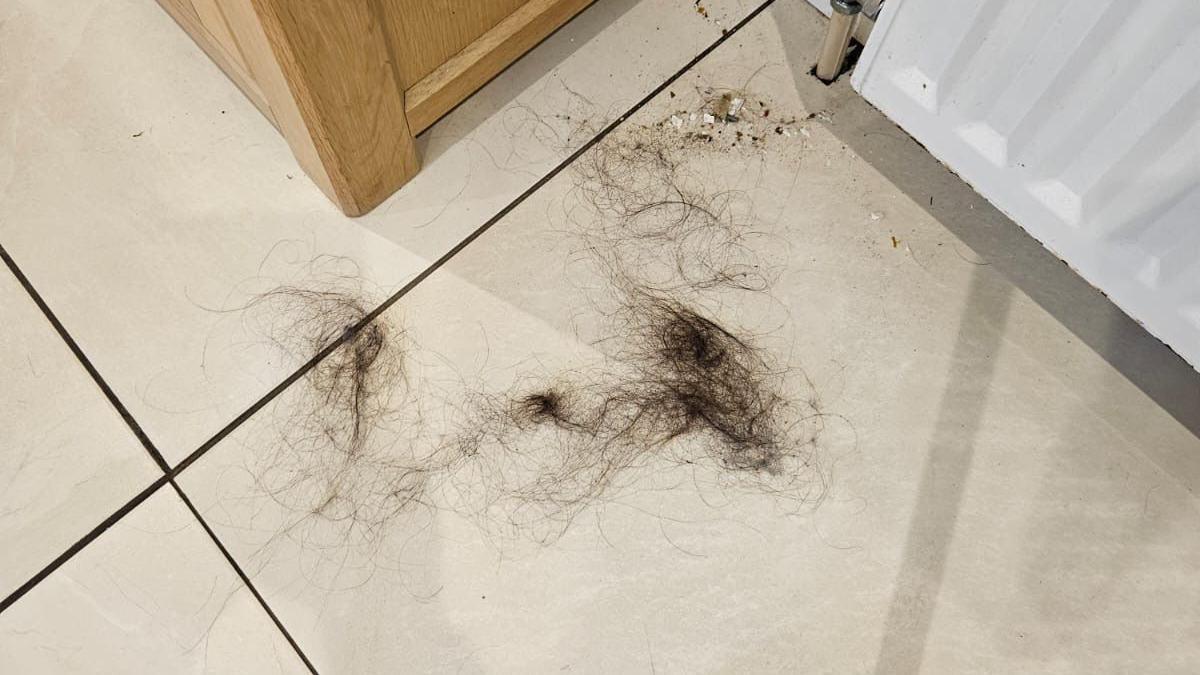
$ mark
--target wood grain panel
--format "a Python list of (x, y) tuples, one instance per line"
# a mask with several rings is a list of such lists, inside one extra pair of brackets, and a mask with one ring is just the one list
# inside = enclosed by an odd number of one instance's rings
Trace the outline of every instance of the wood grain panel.
[(268, 115), (284, 137), (301, 167), (324, 193), (337, 203), (335, 191), (280, 65), (270, 44), (251, 0), (218, 0), (222, 14), (226, 19), (232, 35), (246, 63), (248, 72), (263, 94), (268, 110)]
[(264, 93), (247, 69), (229, 54), (205, 27), (192, 4), (186, 0), (158, 0), (159, 3), (184, 31), (188, 33), (197, 44), (273, 124), (278, 124)]
[(160, 5), (174, 17), (184, 17), (190, 24), (199, 25), (199, 18), (191, 1), (189, 0), (158, 0)]
[(220, 0), (190, 0), (200, 21), (208, 32), (223, 49), (229, 58), (243, 70), (247, 70), (247, 65), (220, 5)]
[(471, 44), (525, 4), (525, 0), (377, 0), (387, 25), (401, 83), (406, 88), (418, 82)]
[(157, 0), (281, 131), (302, 167), (315, 183), (350, 216), (366, 213), (411, 178), (420, 169), (412, 133), (423, 130), (593, 1), (587, 0), (231, 0)]
[(589, 5), (594, 0), (528, 0), (519, 9), (434, 71), (408, 89), (406, 102), (409, 124), (414, 134), (421, 132), (533, 47)]
[(259, 19), (332, 188), (333, 198), (347, 215), (359, 215), (373, 208), (418, 171), (419, 162), (406, 118), (403, 90), (397, 81), (382, 23), (371, 0), (252, 0)]

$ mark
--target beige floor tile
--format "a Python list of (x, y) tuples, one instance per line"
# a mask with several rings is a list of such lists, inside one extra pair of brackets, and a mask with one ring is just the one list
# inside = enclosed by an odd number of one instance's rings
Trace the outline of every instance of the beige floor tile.
[(160, 490), (0, 616), (0, 671), (18, 673), (307, 673), (305, 666), (169, 485)]
[[(823, 502), (793, 512), (795, 502), (751, 488), (719, 488), (719, 472), (650, 460), (625, 473), (620, 487), (577, 515), (563, 536), (546, 545), (506, 530), (503, 517), (480, 518), (438, 489), (424, 506), (379, 518), (386, 457), (428, 448), (461, 427), (470, 393), (619, 372), (610, 359), (621, 333), (606, 324), (607, 283), (589, 249), (601, 224), (591, 216), (586, 175), (569, 170), (553, 180), (384, 315), (410, 347), (408, 388), (394, 392), (397, 414), (383, 425), (371, 463), (339, 487), (373, 527), (360, 530), (310, 515), (326, 493), (280, 432), (306, 415), (303, 387), (289, 393), (183, 474), (184, 483), (323, 670), (366, 673), (394, 663), (430, 672), (1124, 672), (1135, 663), (1142, 672), (1174, 672), (1195, 659), (1200, 589), (1191, 577), (1200, 549), (1194, 475), (1169, 473), (1161, 467), (1200, 452), (1198, 439), (833, 134), (837, 116), (804, 106), (795, 85), (806, 67), (789, 58), (785, 45), (812, 9), (782, 4), (753, 22), (621, 127), (596, 152), (661, 142), (709, 194), (737, 194), (733, 209), (752, 203), (758, 227), (743, 243), (777, 278), (767, 293), (688, 289), (686, 296), (724, 323), (752, 334), (788, 367), (787, 393), (802, 400), (815, 390), (830, 418), (816, 454), (829, 486)], [(705, 124), (703, 113), (709, 90), (744, 92), (755, 114), (736, 124)], [(1113, 424), (1113, 400), (1139, 425)], [(676, 448), (703, 457), (699, 439), (688, 438)], [(555, 452), (536, 435), (523, 450)], [(624, 253), (653, 257), (650, 244)]]
[(746, 11), (739, 1), (717, 2), (704, 18), (688, 2), (607, 2), (590, 9), (432, 129), (422, 140), (427, 167), (418, 180), (368, 219), (344, 218), (300, 172), (281, 137), (155, 3), (138, 0), (95, 0), (81, 3), (6, 2), (0, 34), (6, 71), (0, 82), (0, 98), (11, 103), (0, 110), (0, 239), (172, 464), (180, 461), (276, 385), (297, 366), (224, 310), (243, 306), (260, 289), (308, 278), (307, 261), (325, 256), (351, 257), (376, 293), (384, 298), (514, 198), (585, 140), (581, 135), (551, 146), (540, 142), (573, 126), (552, 117), (565, 102), (579, 94), (613, 118), (705, 47)]
[(0, 387), (0, 543), (0, 598), (6, 597), (161, 475), (151, 458), (8, 269), (0, 267), (0, 372), (4, 373)]

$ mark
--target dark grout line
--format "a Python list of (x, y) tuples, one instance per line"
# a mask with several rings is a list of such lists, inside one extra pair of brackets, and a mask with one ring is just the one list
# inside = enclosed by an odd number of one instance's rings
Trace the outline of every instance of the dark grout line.
[(487, 231), (584, 154), (606, 138), (612, 132), (660, 94), (770, 6), (776, 0), (766, 0), (631, 107), (614, 120), (499, 211), (346, 331), (337, 341), (325, 347), (295, 372), (253, 404), (176, 466), (170, 474), (173, 478), (201, 457), (248, 419), (268, 404), (290, 385), (304, 376), (322, 360), (378, 317)]
[(311, 672), (317, 672), (247, 576), (176, 483), (177, 476), (308, 372), (327, 356), (406, 295), (584, 154), (595, 146), (773, 4), (776, 0), (765, 0), (736, 24), (565, 159), (353, 326), (337, 341), (327, 346), (219, 431), (172, 469), (134, 419), (105, 382), (1, 245), (0, 256), (110, 401), (165, 473), (0, 602), (0, 614), (128, 513), (164, 485), (171, 484), (255, 597), (288, 640)]
[(317, 675), (315, 668), (253, 584), (175, 481), (169, 465), (161, 453), (84, 353), (7, 251), (0, 244), (0, 257), (79, 361), (164, 474), (137, 495), (0, 602), (0, 614), (131, 511), (147, 499), (166, 483), (171, 485), (232, 567), (313, 675)]
[(132, 499), (103, 521), (18, 588), (0, 601), (0, 613), (2, 613), (23, 596), (122, 518), (152, 495), (161, 487), (169, 482), (169, 478), (164, 474)]
[(308, 669), (314, 675), (318, 675), (317, 671), (312, 663), (255, 586), (242, 568), (237, 562), (175, 480), (170, 477), (169, 482), (184, 503), (237, 574), (245, 586), (253, 595)]
[(144, 431), (99, 373), (79, 346), (33, 286), (4, 247), (0, 244), (0, 257), (44, 315), (84, 368), (109, 402), (117, 411), (130, 429), (155, 462), (164, 473), (169, 472), (169, 465)]

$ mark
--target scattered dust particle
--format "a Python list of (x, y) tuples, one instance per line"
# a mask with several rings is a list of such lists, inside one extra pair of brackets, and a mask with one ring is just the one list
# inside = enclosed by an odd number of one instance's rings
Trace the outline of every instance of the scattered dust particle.
[(745, 103), (744, 99), (730, 96), (728, 110), (725, 116), (725, 122), (735, 122), (739, 121), (739, 115)]
[(882, 219), (884, 215), (882, 212), (872, 212), (868, 215), (872, 221), (878, 221)]
[(706, 8), (701, 4), (701, 0), (696, 0), (694, 4), (697, 12), (704, 17), (708, 19), (708, 12)]
[(676, 95), (673, 91), (669, 91), (669, 97), (671, 98), (675, 98), (676, 96)]
[(808, 113), (805, 117), (806, 120), (817, 119), (826, 123), (833, 123), (833, 114), (828, 110), (824, 109), (822, 110)]
[(132, 138), (137, 138), (141, 137), (144, 133), (144, 131), (140, 131), (131, 135)]
[[(765, 101), (738, 90), (719, 91), (711, 87), (697, 87), (697, 92), (702, 98), (700, 108), (691, 110), (684, 108), (671, 112), (649, 126), (659, 133), (678, 131), (683, 141), (694, 145), (706, 145), (723, 140), (725, 130), (737, 137), (716, 145), (726, 151), (733, 149), (766, 148), (775, 137), (781, 136), (789, 138), (808, 133), (796, 125), (797, 117), (787, 115), (771, 109)], [(686, 100), (687, 95), (668, 90), (669, 95)]]
[(716, 112), (719, 115), (723, 117), (728, 113), (732, 104), (733, 98), (730, 93), (727, 92), (722, 94), (717, 101)]
[(900, 240), (898, 239), (893, 235), (892, 237), (891, 235), (891, 240), (893, 248), (898, 248), (899, 242), (900, 244)]
[(285, 174), (288, 180), (292, 180), (294, 178), (292, 174)]

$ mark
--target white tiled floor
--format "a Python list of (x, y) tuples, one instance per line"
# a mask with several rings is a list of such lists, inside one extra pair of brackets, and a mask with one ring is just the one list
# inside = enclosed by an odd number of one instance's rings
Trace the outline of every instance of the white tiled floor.
[(0, 616), (0, 671), (11, 673), (305, 673), (307, 669), (174, 492), (166, 488), (156, 493)]
[[(820, 32), (814, 9), (781, 1), (754, 20), (393, 306), (380, 320), (406, 335), (408, 377), (378, 438), (383, 454), (419, 451), (458, 428), (471, 406), (467, 394), (604, 366), (603, 277), (580, 250), (590, 222), (579, 168), (604, 149), (651, 138), (666, 145), (712, 193), (737, 189), (753, 207), (762, 232), (749, 243), (759, 259), (781, 271), (769, 294), (717, 291), (691, 296), (725, 324), (752, 332), (790, 368), (789, 394), (817, 393), (833, 419), (818, 451), (830, 488), (822, 504), (799, 511), (760, 491), (712, 488), (710, 481), (653, 464), (631, 471), (627, 488), (582, 512), (551, 545), (503, 535), (450, 508), (411, 508), (365, 532), (310, 517), (312, 492), (273, 493), (263, 473), (307, 403), (304, 380), (283, 392), (180, 474), (178, 481), (318, 672), (1054, 672), (1191, 672), (1200, 661), (1199, 439), (994, 266), (964, 244), (919, 201), (848, 146), (837, 108), (823, 111), (805, 72)], [(95, 2), (91, 12), (16, 2), (0, 25), (0, 49), (29, 70), (0, 80), (0, 94), (20, 102), (17, 112), (0, 111), (1, 242), (170, 462), (175, 465), (293, 370), (300, 359), (269, 347), (237, 308), (278, 283), (311, 283), (313, 255), (345, 256), (315, 269), (356, 270), (376, 302), (453, 246), (747, 14), (749, 4), (710, 2), (704, 19), (690, 1), (599, 2), (424, 136), (426, 167), (414, 182), (365, 219), (344, 220), (299, 176), (276, 135), (150, 2)], [(40, 672), (298, 672), (303, 664), (169, 485), (140, 505), (0, 614), (0, 671)], [(0, 548), (0, 582), (15, 588), (160, 474), (14, 280), (3, 282), (5, 387), (0, 472), (0, 536), (20, 549)], [(745, 90), (772, 114), (728, 127), (709, 145), (686, 137), (703, 124), (673, 113), (698, 108), (705, 88)], [(340, 485), (350, 494), (376, 477), (364, 470)], [(144, 36), (154, 60), (126, 44), (131, 31)], [(964, 189), (940, 173), (941, 190)], [(50, 463), (32, 474), (26, 457)]]
[(390, 289), (421, 270), (425, 261), (342, 218), (297, 170), (284, 141), (153, 1), (90, 2), (85, 12), (76, 3), (4, 2), (7, 18), (0, 27), (6, 62), (22, 66), (0, 81), (0, 98), (7, 102), (1, 118), (0, 180), (4, 218), (0, 219), (0, 239), (170, 463), (177, 463), (285, 377), (294, 365), (270, 350), (255, 349), (237, 323), (218, 311), (243, 304), (258, 284), (275, 285), (298, 273), (294, 263), (320, 254), (350, 256), (368, 279)]
[(0, 278), (0, 367), (4, 374), (0, 397), (0, 532), (0, 597), (9, 594), (161, 475), (158, 468), (15, 278), (6, 268)]
[(348, 221), (299, 172), (283, 140), (155, 3), (142, 0), (95, 0), (85, 5), (5, 0), (0, 35), (6, 64), (16, 64), (0, 82), (0, 134), (0, 183), (3, 187), (2, 241), (170, 462), (175, 465), (285, 377), (296, 364), (248, 344), (249, 337), (217, 310), (241, 306), (255, 290), (294, 278), (298, 262), (319, 255), (349, 256), (384, 297), (452, 247), (587, 139), (569, 132), (577, 124), (554, 116), (567, 109), (587, 115), (591, 126), (601, 127), (687, 62), (748, 11), (736, 0), (712, 3), (707, 19), (682, 2), (605, 2), (589, 10), (432, 129), (422, 140), (425, 168), (415, 182), (364, 220)]

